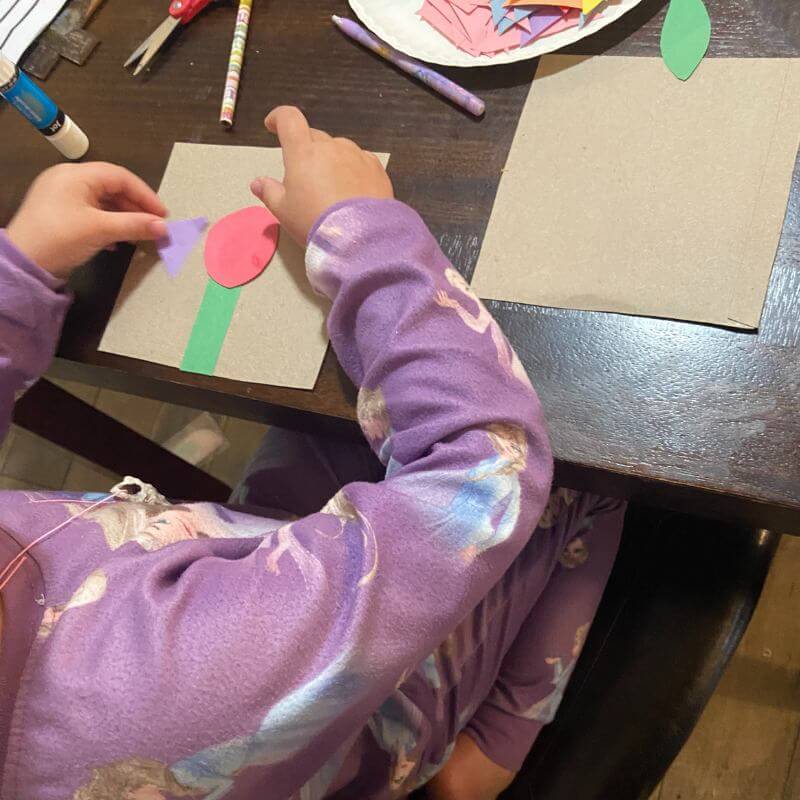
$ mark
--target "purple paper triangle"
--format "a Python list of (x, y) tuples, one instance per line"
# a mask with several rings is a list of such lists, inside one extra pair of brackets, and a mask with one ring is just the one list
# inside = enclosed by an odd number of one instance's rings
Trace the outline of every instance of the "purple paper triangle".
[(187, 258), (200, 239), (208, 224), (207, 218), (203, 217), (181, 220), (175, 220), (167, 222), (168, 236), (157, 241), (156, 246), (159, 254), (169, 275), (174, 278), (179, 274)]
[(522, 32), (520, 40), (520, 46), (525, 46), (534, 40), (546, 30), (551, 27), (564, 16), (559, 7), (545, 8), (527, 18), (530, 24), (530, 32)]

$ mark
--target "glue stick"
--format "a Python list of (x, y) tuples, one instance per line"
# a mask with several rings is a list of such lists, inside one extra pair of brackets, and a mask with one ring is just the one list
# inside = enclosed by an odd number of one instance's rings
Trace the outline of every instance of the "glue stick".
[(50, 98), (42, 89), (13, 63), (0, 53), (0, 94), (43, 134), (51, 144), (67, 158), (72, 160), (81, 158), (89, 149), (89, 141), (85, 134)]

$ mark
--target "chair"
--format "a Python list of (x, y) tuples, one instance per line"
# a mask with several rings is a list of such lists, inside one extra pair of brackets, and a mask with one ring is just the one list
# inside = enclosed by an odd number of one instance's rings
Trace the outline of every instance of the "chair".
[(647, 800), (688, 738), (736, 648), (752, 616), (780, 537), (776, 534), (677, 513), (632, 506), (627, 515), (621, 549), (592, 629), (554, 722), (544, 729), (515, 782), (502, 796), (502, 800)]

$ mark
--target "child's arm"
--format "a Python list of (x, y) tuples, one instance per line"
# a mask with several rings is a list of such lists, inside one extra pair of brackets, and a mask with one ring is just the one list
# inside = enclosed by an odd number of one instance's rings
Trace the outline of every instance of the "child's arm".
[[(263, 178), (252, 185), (292, 235), (304, 241), (314, 219), (323, 214), (310, 236), (306, 261), (312, 286), (331, 297), (330, 337), (342, 365), (361, 390), (364, 429), (388, 433), (370, 442), (392, 466), (392, 477), (379, 484), (351, 483), (321, 512), (274, 529), (272, 524), (205, 505), (162, 512), (151, 524), (153, 540), (171, 525), (190, 532), (193, 540), (146, 551), (134, 542), (111, 552), (103, 565), (105, 594), (97, 602), (66, 611), (38, 655), (42, 660), (30, 683), (45, 690), (61, 740), (49, 739), (52, 769), (45, 778), (32, 769), (19, 780), (33, 795), (69, 795), (78, 780), (90, 782), (89, 763), (97, 779), (144, 757), (162, 762), (189, 796), (223, 797), (236, 780), (241, 792), (286, 799), (349, 744), (395, 685), (445, 638), (503, 574), (528, 539), (545, 504), (551, 476), (551, 456), (537, 398), (527, 382), (512, 374), (490, 334), (475, 332), (435, 300), (450, 285), (444, 273), (449, 264), (416, 212), (391, 198), (391, 185), (376, 159), (351, 144), (310, 129), (298, 110), (283, 108), (268, 117), (267, 126), (279, 134), (286, 164), (285, 183)], [(487, 529), (504, 519), (504, 533), (488, 542)], [(37, 724), (29, 709), (28, 726)]]
[(24, 202), (5, 232), (0, 231), (0, 441), (8, 429), (15, 396), (42, 375), (51, 360), (69, 301), (63, 281), (73, 269), (113, 242), (131, 239), (151, 239), (164, 234), (164, 223), (159, 219), (166, 211), (152, 190), (124, 169), (108, 164), (60, 165), (46, 171), (33, 184)]
[(63, 289), (63, 283), (36, 265), (13, 244), (4, 231), (0, 231), (0, 442), (5, 437), (10, 423), (13, 406), (18, 394), (32, 384), (46, 369), (52, 357), (69, 300)]

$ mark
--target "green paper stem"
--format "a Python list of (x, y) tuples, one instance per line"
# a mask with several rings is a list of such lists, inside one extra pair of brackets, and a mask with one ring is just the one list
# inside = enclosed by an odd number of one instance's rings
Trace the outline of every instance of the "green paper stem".
[(218, 284), (213, 279), (209, 279), (184, 353), (180, 368), (184, 371), (209, 375), (213, 375), (242, 287), (227, 288)]
[(692, 75), (704, 56), (709, 46), (711, 34), (711, 21), (703, 0), (671, 0), (661, 33), (661, 53), (666, 64), (672, 73), (681, 80), (686, 80)]

